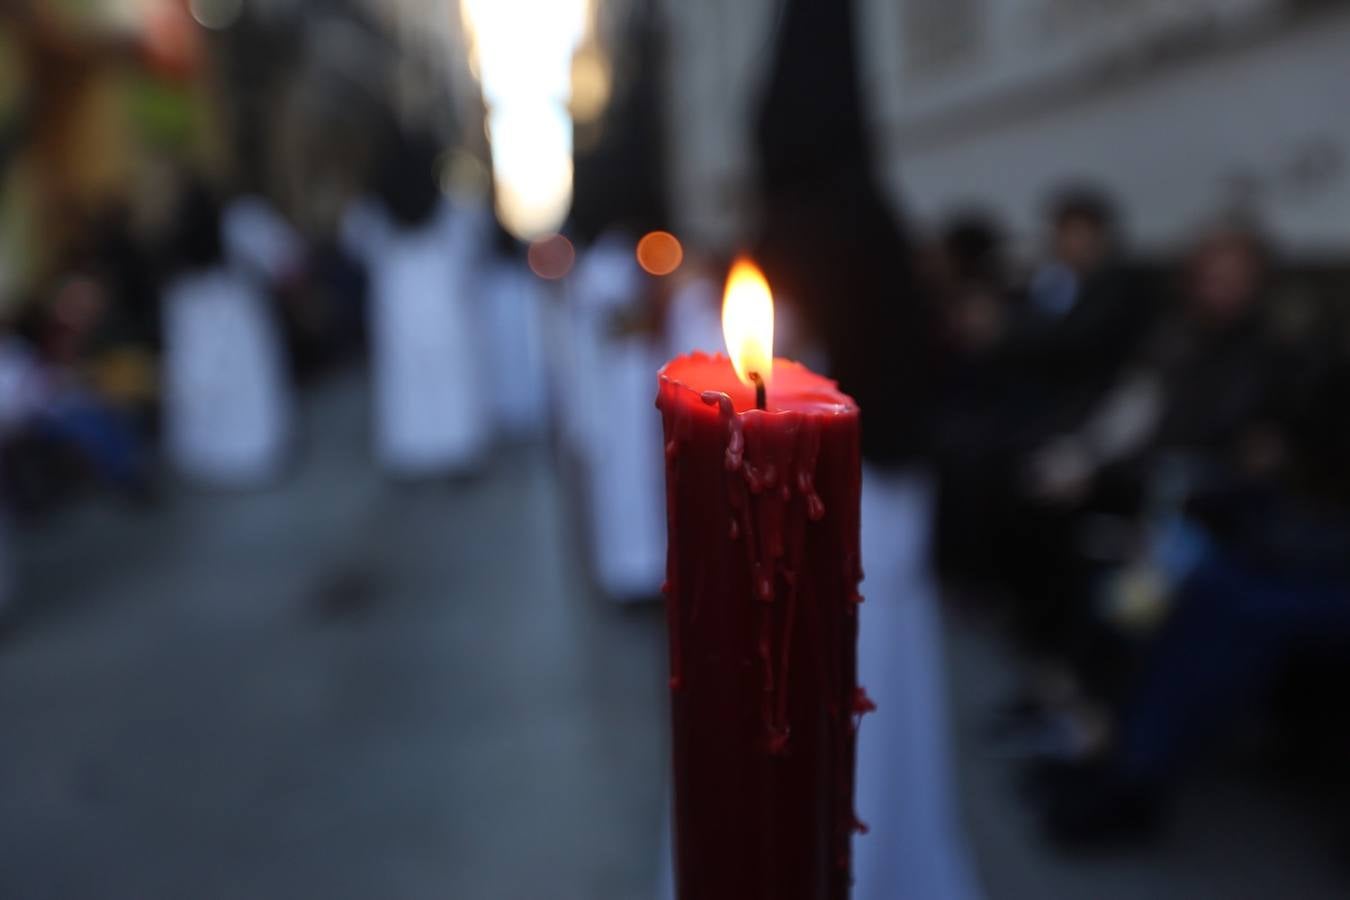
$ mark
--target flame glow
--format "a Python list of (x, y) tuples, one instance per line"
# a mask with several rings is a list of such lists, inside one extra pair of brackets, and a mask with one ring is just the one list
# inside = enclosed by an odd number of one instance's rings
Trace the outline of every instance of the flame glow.
[(774, 315), (771, 291), (763, 274), (753, 262), (743, 258), (734, 263), (727, 279), (722, 310), (723, 333), (727, 351), (737, 375), (744, 384), (754, 384), (750, 374), (756, 374), (767, 384), (772, 380)]

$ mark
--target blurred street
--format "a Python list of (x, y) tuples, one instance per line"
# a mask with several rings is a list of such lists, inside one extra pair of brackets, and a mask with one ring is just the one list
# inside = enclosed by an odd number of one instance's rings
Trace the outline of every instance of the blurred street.
[(309, 396), (296, 472), (279, 491), (225, 496), (169, 488), (156, 509), (141, 510), (109, 501), (78, 505), (25, 534), (18, 551), (24, 584), (15, 629), (0, 646), (0, 898), (136, 898), (622, 898), (651, 896), (657, 859), (664, 772), (664, 648), (658, 607), (616, 611), (586, 591), (546, 455), (537, 449), (500, 453), (480, 481), (409, 486), (385, 480), (368, 464), (364, 388), (340, 379)]

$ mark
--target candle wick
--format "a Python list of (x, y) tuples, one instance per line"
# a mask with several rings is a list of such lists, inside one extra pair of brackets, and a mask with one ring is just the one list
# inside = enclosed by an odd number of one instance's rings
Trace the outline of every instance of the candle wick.
[(756, 408), (761, 411), (766, 410), (767, 401), (766, 394), (766, 386), (764, 381), (758, 373), (752, 372), (749, 375), (750, 380), (754, 383), (756, 391)]

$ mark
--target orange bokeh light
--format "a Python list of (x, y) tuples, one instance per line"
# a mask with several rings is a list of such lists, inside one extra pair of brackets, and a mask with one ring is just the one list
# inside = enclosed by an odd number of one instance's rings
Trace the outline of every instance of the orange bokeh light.
[(548, 280), (561, 279), (569, 273), (575, 263), (575, 251), (571, 242), (562, 234), (553, 234), (531, 242), (527, 254), (527, 261), (530, 269), (539, 277)]
[(683, 249), (677, 238), (665, 231), (652, 231), (643, 236), (637, 244), (636, 254), (639, 265), (649, 274), (659, 276), (669, 275), (679, 267), (683, 258)]

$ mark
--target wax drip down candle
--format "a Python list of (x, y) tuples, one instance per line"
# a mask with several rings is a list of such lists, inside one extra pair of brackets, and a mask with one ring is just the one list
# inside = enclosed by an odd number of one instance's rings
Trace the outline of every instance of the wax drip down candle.
[(852, 834), (861, 828), (853, 808), (855, 747), (859, 718), (873, 707), (856, 680), (859, 580), (860, 427), (858, 406), (831, 381), (792, 361), (772, 358), (772, 301), (762, 276), (738, 262), (730, 278), (722, 317), (730, 356), (694, 354), (670, 361), (660, 372), (657, 404), (664, 423), (668, 528), (666, 603), (669, 639), (672, 732), (675, 880), (679, 900), (843, 900), (849, 896)]

